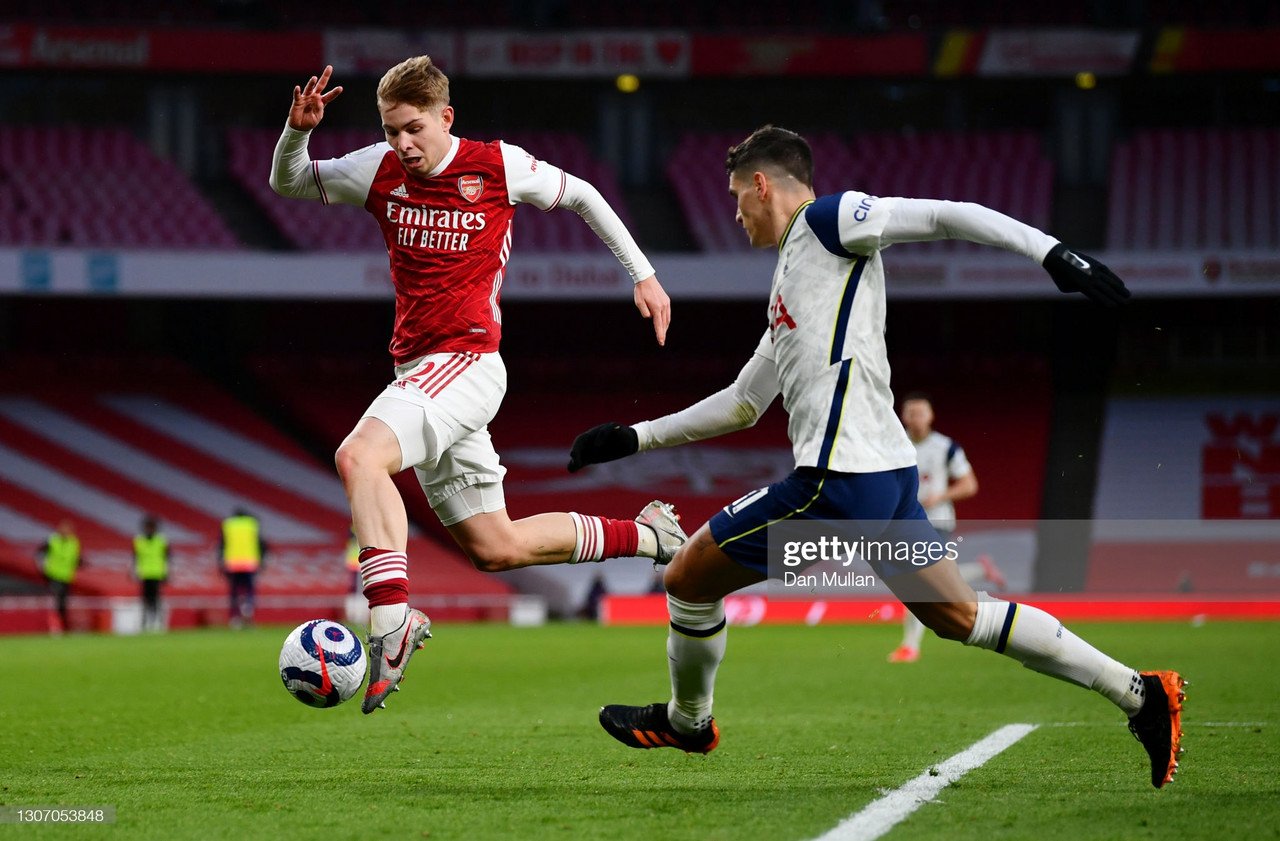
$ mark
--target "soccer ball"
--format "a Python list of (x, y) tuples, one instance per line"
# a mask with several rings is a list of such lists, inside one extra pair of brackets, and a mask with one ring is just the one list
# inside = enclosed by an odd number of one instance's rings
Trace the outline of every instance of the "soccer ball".
[(287, 691), (304, 704), (315, 707), (332, 707), (347, 701), (357, 693), (365, 678), (367, 661), (363, 646), (357, 636), (344, 625), (325, 619), (315, 619), (299, 625), (287, 637), (280, 652), (279, 665), (281, 679)]

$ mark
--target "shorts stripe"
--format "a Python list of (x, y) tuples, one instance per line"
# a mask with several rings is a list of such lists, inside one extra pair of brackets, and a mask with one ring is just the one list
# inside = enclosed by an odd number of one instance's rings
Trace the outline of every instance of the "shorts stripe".
[(813, 496), (802, 506), (780, 517), (747, 530), (741, 533), (725, 539), (718, 544), (722, 548), (727, 544), (745, 537), (763, 529), (767, 529), (770, 525), (790, 518), (804, 512), (816, 501), (821, 497), (825, 475), (818, 483)]
[(427, 393), (427, 396), (433, 398), (437, 396), (472, 364), (476, 361), (476, 355), (469, 353), (464, 354), (462, 363), (457, 367), (433, 390)]
[(453, 354), (450, 358), (420, 382), (417, 387), (427, 396), (433, 396), (439, 391), (435, 387), (444, 380), (451, 379), (453, 374), (465, 368), (470, 362), (466, 353), (459, 352)]
[(996, 653), (1004, 653), (1008, 640), (1015, 622), (1018, 604), (1011, 602), (1009, 604), (995, 650)]

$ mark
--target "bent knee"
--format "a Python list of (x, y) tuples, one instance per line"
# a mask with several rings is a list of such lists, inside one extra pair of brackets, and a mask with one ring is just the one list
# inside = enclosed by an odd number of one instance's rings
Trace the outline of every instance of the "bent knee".
[(690, 563), (694, 550), (690, 542), (684, 544), (663, 571), (663, 585), (666, 593), (682, 601), (696, 603), (714, 601), (719, 597), (712, 593), (704, 577), (693, 572), (694, 565)]
[(692, 585), (691, 577), (686, 572), (687, 564), (684, 560), (690, 551), (690, 543), (686, 542), (677, 551), (674, 557), (662, 570), (662, 581), (664, 590), (670, 595), (682, 600), (690, 600)]
[(334, 460), (338, 473), (344, 480), (364, 472), (375, 471), (393, 473), (398, 469), (398, 452), (390, 453), (359, 438), (348, 438), (339, 447), (335, 453)]

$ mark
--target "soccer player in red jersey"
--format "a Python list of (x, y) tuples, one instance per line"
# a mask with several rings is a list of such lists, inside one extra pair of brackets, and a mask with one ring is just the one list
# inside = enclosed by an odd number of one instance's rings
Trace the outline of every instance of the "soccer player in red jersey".
[(505, 509), (502, 468), (487, 429), (506, 391), (506, 371), (498, 351), (501, 330), (500, 291), (511, 248), (514, 206), (522, 201), (547, 211), (561, 206), (580, 214), (633, 276), (635, 306), (652, 321), (659, 344), (664, 344), (671, 304), (650, 265), (615, 212), (593, 186), (509, 144), (461, 139), (450, 133), (454, 118), (446, 75), (425, 56), (417, 56), (389, 69), (378, 84), (377, 103), (386, 140), (336, 159), (312, 161), (307, 152), (308, 138), (342, 88), (327, 89), (332, 67), (294, 90), (287, 125), (275, 149), (270, 183), (280, 195), (359, 205), (369, 211), (383, 230), (397, 303), (391, 351), (396, 366), (394, 381), (377, 397), (337, 451), (336, 464), (351, 505), (365, 593), (371, 607), (370, 674), (362, 711), (372, 713), (399, 684), (410, 656), (429, 635), (429, 618), (408, 606), (407, 514), (390, 476), (413, 465), (430, 505), (478, 569), (497, 571), (538, 564), (591, 561), (620, 556), (650, 556), (665, 564), (685, 538), (669, 505), (654, 501), (633, 521), (566, 513), (545, 513), (512, 522)]

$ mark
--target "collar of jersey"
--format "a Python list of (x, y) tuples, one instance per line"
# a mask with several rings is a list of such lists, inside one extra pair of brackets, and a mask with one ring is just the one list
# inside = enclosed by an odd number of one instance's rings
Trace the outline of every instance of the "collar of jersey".
[(435, 168), (429, 172), (427, 177), (430, 178), (440, 175), (452, 162), (456, 155), (460, 145), (459, 139), (455, 136), (451, 136), (451, 142), (450, 149)]
[(779, 252), (782, 249), (796, 220), (801, 212), (815, 200), (811, 199), (801, 204), (794, 212), (780, 241), (778, 246)]

